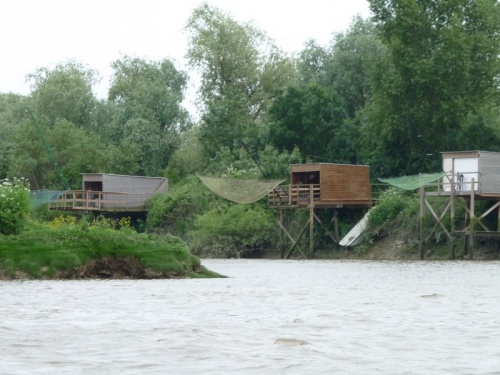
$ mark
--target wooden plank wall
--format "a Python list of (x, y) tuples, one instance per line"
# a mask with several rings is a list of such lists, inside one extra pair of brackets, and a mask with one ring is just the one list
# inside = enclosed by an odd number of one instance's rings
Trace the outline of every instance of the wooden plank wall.
[(103, 191), (122, 192), (126, 192), (132, 194), (151, 194), (155, 192), (161, 185), (165, 179), (161, 178), (155, 178), (135, 176), (109, 175), (103, 175)]
[(330, 164), (325, 164), (321, 166), (320, 176), (321, 192), (321, 201), (338, 200), (343, 200), (347, 201), (356, 200), (370, 200), (371, 191), (371, 187), (369, 179), (369, 166)]
[(480, 194), (500, 194), (500, 153), (490, 152), (481, 152), (479, 158), (479, 190)]

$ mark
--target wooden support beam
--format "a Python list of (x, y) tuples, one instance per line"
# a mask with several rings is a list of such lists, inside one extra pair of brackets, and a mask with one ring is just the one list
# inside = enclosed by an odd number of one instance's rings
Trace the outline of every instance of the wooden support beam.
[[(489, 230), (484, 224), (481, 220), (486, 216), (484, 213), (481, 217), (477, 218), (476, 219), (475, 223), (481, 225), (481, 226), (485, 231), (489, 231)], [(462, 206), (465, 210), (466, 211), (466, 215), (471, 213), (470, 209), (464, 202), (460, 201), (460, 202)], [(464, 227), (463, 231), (469, 231), (470, 229), (470, 221), (469, 224), (465, 229)], [(486, 214), (488, 214), (493, 210), (489, 209)]]
[(310, 199), (309, 203), (310, 215), (309, 221), (310, 241), (310, 249), (309, 254), (313, 254), (314, 250), (314, 215), (314, 191), (312, 183), (309, 188), (309, 199)]
[(476, 223), (475, 212), (475, 182), (473, 177), (471, 180), (471, 187), (470, 208), (470, 259), (473, 259), (474, 245), (475, 221)]
[(333, 216), (332, 220), (334, 221), (334, 225), (335, 237), (338, 244), (340, 241), (339, 228), (338, 211), (336, 210), (334, 210)]
[[(451, 259), (455, 260), (455, 236), (456, 238), (455, 231), (455, 188), (453, 188), (451, 189), (450, 208), (450, 221), (451, 227), (450, 231), (451, 235)], [(454, 168), (454, 162), (452, 162), (452, 167), (451, 186), (455, 187), (454, 176), (455, 175)]]
[(298, 246), (298, 242), (307, 228), (309, 224), (309, 221), (305, 224), (297, 238), (298, 239), (294, 239), (289, 233), (283, 225), (278, 221), (279, 226), (280, 226), (284, 233), (285, 233), (292, 243), (292, 247), (289, 252), (285, 257), (285, 259), (289, 259), (295, 248), (297, 247), (297, 248), (304, 258), (307, 258), (300, 248)]
[(424, 258), (424, 254), (423, 245), (424, 237), (423, 233), (424, 221), (425, 199), (425, 189), (423, 185), (419, 190), (420, 198), (420, 211), (419, 215), (420, 237), (419, 251), (420, 255), (420, 259), (423, 260)]
[(431, 232), (428, 236), (426, 240), (426, 242), (428, 241), (438, 226), (442, 226), (441, 227), (447, 236), (449, 240), (451, 240), (451, 236), (447, 229), (442, 222), (442, 220), (448, 209), (450, 208), (451, 202), (448, 202), (447, 206), (446, 206), (441, 215), (441, 216), (438, 217), (434, 210), (428, 201), (425, 198), (425, 203), (432, 215), (436, 221), (436, 224)]
[[(321, 225), (322, 225), (328, 235), (333, 241), (337, 243), (339, 242), (338, 237), (336, 239), (330, 232), (328, 228), (319, 218), (316, 214), (317, 213), (314, 213), (314, 217), (317, 222)], [(335, 220), (335, 217), (334, 218)], [(333, 222), (333, 219), (332, 220)], [(338, 228), (337, 229), (338, 231)]]
[[(284, 231), (282, 230), (280, 230), (279, 237), (279, 243), (280, 253), (281, 259), (284, 259), (285, 255), (284, 246)], [(283, 221), (283, 209), (279, 209), (279, 220), (278, 222), (280, 227), (283, 228), (284, 228)]]

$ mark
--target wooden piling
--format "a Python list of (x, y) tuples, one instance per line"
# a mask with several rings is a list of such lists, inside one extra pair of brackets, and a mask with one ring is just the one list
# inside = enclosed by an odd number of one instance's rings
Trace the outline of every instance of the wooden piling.
[(424, 240), (424, 220), (425, 198), (425, 189), (423, 185), (419, 190), (420, 198), (420, 211), (419, 215), (420, 235), (420, 246), (419, 244), (420, 259), (423, 260), (424, 258), (423, 242)]
[(476, 220), (474, 208), (475, 208), (475, 181), (473, 177), (471, 180), (471, 185), (470, 206), (470, 237), (469, 235), (470, 243), (470, 259), (473, 259), (474, 253), (475, 228), (475, 224)]

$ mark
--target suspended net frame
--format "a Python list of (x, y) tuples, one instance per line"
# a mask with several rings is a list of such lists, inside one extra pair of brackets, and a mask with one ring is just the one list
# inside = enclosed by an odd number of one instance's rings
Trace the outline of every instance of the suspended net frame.
[(47, 204), (55, 200), (67, 191), (65, 190), (60, 191), (52, 190), (43, 189), (39, 190), (34, 190), (30, 191), (30, 197), (32, 208), (34, 209), (44, 204)]
[(428, 174), (423, 174), (408, 176), (404, 176), (400, 177), (383, 179), (384, 178), (379, 178), (379, 181), (398, 187), (405, 190), (415, 190), (423, 186), (427, 185), (440, 179), (447, 174), (443, 172), (438, 173)]
[(267, 180), (245, 179), (229, 178), (223, 177), (219, 178), (213, 177), (209, 177), (197, 175), (206, 187), (216, 194), (226, 199), (236, 203), (245, 204), (256, 202), (266, 196), (279, 185), (283, 183), (286, 179), (278, 180)]

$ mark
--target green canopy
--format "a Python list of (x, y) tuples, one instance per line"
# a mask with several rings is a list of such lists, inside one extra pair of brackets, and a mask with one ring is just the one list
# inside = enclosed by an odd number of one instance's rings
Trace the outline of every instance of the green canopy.
[(405, 176), (393, 178), (389, 178), (385, 179), (379, 178), (380, 181), (400, 188), (406, 190), (415, 190), (430, 183), (435, 182), (447, 174), (443, 172), (438, 173), (428, 174), (422, 174), (409, 176)]
[(200, 180), (214, 193), (226, 199), (237, 203), (246, 204), (255, 202), (268, 195), (269, 192), (286, 180), (250, 180), (231, 178), (218, 178), (201, 176), (197, 175)]

